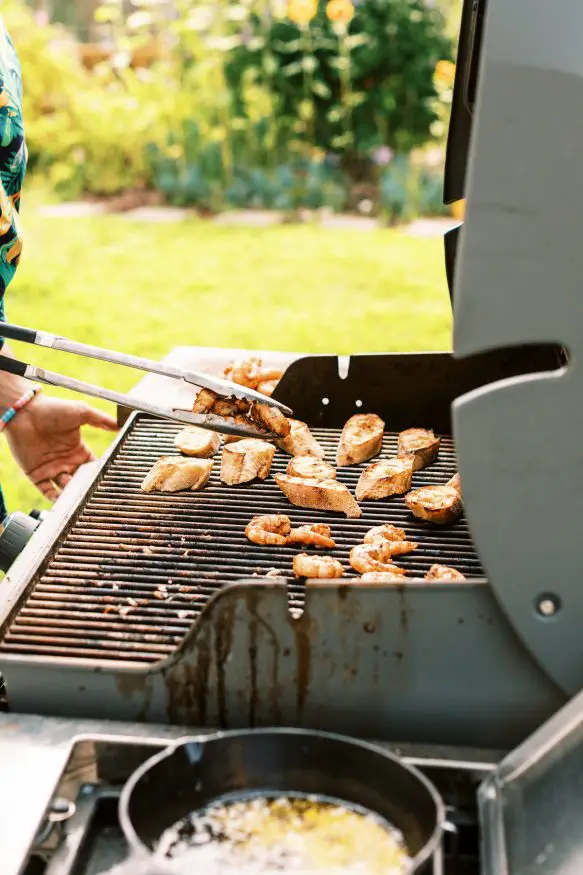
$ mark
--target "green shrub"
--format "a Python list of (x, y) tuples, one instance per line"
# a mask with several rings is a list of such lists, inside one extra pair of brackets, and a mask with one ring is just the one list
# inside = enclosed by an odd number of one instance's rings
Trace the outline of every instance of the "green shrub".
[[(278, 108), (283, 127), (293, 126), (298, 134), (324, 149), (336, 152), (369, 155), (375, 148), (385, 145), (404, 153), (430, 139), (432, 126), (436, 118), (433, 76), (437, 61), (451, 58), (452, 43), (445, 33), (445, 20), (438, 6), (431, 7), (422, 0), (364, 0), (356, 5), (354, 17), (345, 35), (327, 19), (325, 2), (319, 2), (317, 15), (306, 29), (286, 20), (272, 20), (267, 25), (263, 16), (251, 15), (252, 37), (233, 49), (225, 67), (236, 104), (243, 76), (250, 68), (258, 78), (268, 70), (273, 91), (278, 97)], [(244, 115), (245, 109), (239, 104), (236, 110)]]
[(92, 73), (84, 69), (77, 59), (75, 43), (59, 28), (39, 26), (28, 8), (16, 0), (8, 0), (3, 5), (2, 13), (22, 63), (24, 86), (24, 112), (30, 171), (44, 175), (59, 194), (71, 198), (85, 192), (97, 195), (115, 194), (129, 188), (146, 185), (152, 180), (145, 145), (157, 136), (159, 121), (159, 105), (154, 92), (131, 71), (114, 72), (109, 68), (103, 68)]

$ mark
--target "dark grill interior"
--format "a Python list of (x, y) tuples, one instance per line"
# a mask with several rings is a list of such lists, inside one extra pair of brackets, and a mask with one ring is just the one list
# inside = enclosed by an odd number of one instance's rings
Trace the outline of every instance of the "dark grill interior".
[[(396, 559), (413, 576), (422, 576), (434, 561), (453, 566), (469, 577), (483, 574), (464, 518), (445, 530), (412, 518), (401, 497), (361, 503), (363, 517), (351, 521), (340, 515), (296, 508), (288, 503), (273, 480), (229, 488), (219, 481), (220, 453), (216, 457), (211, 483), (200, 493), (144, 494), (139, 490), (143, 477), (159, 456), (174, 453), (173, 441), (180, 426), (146, 417), (137, 417), (65, 535), (45, 565), (43, 572), (3, 635), (0, 652), (150, 663), (171, 654), (211, 596), (225, 584), (275, 569), (284, 576), (291, 575), (292, 557), (303, 548), (259, 547), (247, 541), (243, 530), (253, 514), (283, 512), (289, 515), (294, 525), (317, 521), (330, 523), (337, 548), (324, 553), (340, 558), (348, 575), (355, 576), (348, 563), (348, 554), (371, 526), (390, 522), (404, 527), (410, 539), (421, 542), (416, 553)], [(452, 438), (443, 438), (437, 464), (414, 475), (414, 486), (446, 482), (456, 471)], [(333, 462), (340, 431), (331, 429), (312, 430), (326, 450), (328, 459)], [(339, 479), (353, 491), (364, 464), (339, 470)], [(290, 607), (302, 608), (304, 583), (289, 583)], [(278, 450), (271, 472), (284, 471), (290, 456)], [(384, 441), (383, 456), (396, 454), (396, 435), (387, 434)]]

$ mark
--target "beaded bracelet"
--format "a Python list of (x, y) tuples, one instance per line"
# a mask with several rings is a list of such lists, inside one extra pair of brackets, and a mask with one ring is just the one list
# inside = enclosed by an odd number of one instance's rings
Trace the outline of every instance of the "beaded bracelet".
[(12, 407), (8, 408), (0, 418), (0, 432), (4, 430), (8, 424), (12, 421), (19, 411), (25, 407), (42, 391), (41, 387), (36, 386), (29, 390), (16, 401)]

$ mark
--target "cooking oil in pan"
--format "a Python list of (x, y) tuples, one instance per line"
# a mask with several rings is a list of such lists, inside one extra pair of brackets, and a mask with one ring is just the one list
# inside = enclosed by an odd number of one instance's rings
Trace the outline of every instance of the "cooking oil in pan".
[(270, 795), (262, 794), (223, 797), (205, 809), (193, 813), (167, 830), (160, 840), (157, 853), (175, 860), (188, 859), (188, 871), (213, 875), (236, 872), (240, 875), (262, 875), (284, 871), (308, 875), (343, 872), (347, 875), (404, 875), (409, 872), (411, 861), (400, 833), (381, 818), (367, 810), (331, 798), (301, 794)]

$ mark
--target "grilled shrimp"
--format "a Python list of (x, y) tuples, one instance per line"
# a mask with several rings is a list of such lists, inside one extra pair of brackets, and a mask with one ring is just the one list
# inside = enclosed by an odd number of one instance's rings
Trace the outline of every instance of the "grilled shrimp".
[(358, 582), (367, 583), (384, 583), (398, 581), (402, 581), (402, 579), (405, 575), (405, 570), (393, 565), (391, 571), (375, 572), (368, 572), (362, 575), (358, 580)]
[(396, 566), (392, 563), (390, 549), (391, 543), (387, 542), (386, 546), (382, 544), (364, 544), (355, 546), (350, 552), (349, 560), (352, 568), (360, 574), (364, 574), (368, 572), (394, 572)]
[(233, 362), (225, 369), (224, 374), (225, 378), (233, 382), (251, 389), (256, 389), (258, 383), (262, 377), (262, 359), (255, 357), (251, 357), (247, 359), (240, 359)]
[(388, 525), (374, 527), (365, 535), (364, 544), (374, 544), (383, 545), (384, 550), (390, 553), (391, 556), (396, 556), (409, 554), (418, 548), (418, 544), (407, 540), (406, 535), (403, 529), (387, 524)]
[(292, 529), (287, 540), (287, 545), (292, 545), (299, 544), (327, 549), (333, 549), (336, 545), (331, 536), (331, 530), (329, 526), (325, 524), (314, 524), (310, 525), (305, 525)]
[(407, 537), (404, 529), (395, 526), (390, 524), (383, 524), (385, 525), (375, 526), (369, 530), (364, 537), (364, 543), (383, 543), (387, 541), (391, 542), (406, 541)]
[(250, 541), (261, 546), (284, 546), (287, 542), (287, 538), (291, 529), (291, 523), (288, 515), (278, 514), (255, 516), (246, 527), (245, 534)]
[(343, 569), (341, 564), (338, 560), (325, 556), (324, 557), (306, 554), (297, 554), (293, 560), (293, 570), (296, 577), (313, 578), (338, 578), (343, 576)]

